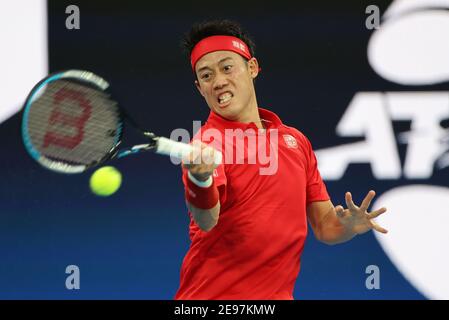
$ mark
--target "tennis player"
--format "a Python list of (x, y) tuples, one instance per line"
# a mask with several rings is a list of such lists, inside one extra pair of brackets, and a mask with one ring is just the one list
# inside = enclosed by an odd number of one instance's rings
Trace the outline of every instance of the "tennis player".
[[(193, 154), (183, 162), (183, 178), (186, 202), (191, 220), (190, 227), (191, 244), (182, 264), (179, 288), (174, 299), (293, 299), (294, 285), (300, 269), (300, 262), (309, 222), (317, 239), (327, 244), (338, 244), (371, 230), (383, 233), (388, 232), (371, 220), (386, 211), (385, 207), (372, 212), (367, 211), (375, 192), (370, 190), (360, 206), (355, 205), (349, 192), (345, 196), (347, 209), (340, 205), (334, 207), (319, 172), (316, 159), (311, 144), (305, 135), (295, 128), (287, 126), (274, 112), (260, 107), (257, 101), (254, 82), (260, 71), (259, 64), (254, 55), (254, 43), (237, 22), (221, 20), (195, 24), (182, 42), (190, 55), (191, 66), (196, 78), (195, 83), (210, 109), (209, 119), (194, 138), (194, 143), (201, 147), (203, 153)], [(257, 153), (256, 160), (261, 158), (260, 150), (269, 151), (271, 163), (259, 161), (250, 161), (250, 155)], [(214, 152), (222, 152), (224, 161), (218, 166), (212, 162)], [(236, 156), (243, 151), (244, 156), (238, 161)], [(250, 145), (251, 137), (257, 142)]]

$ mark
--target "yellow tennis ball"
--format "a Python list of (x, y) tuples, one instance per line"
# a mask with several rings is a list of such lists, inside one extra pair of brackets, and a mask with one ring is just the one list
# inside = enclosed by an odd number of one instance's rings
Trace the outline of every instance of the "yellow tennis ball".
[(120, 172), (115, 168), (111, 166), (105, 166), (95, 171), (92, 175), (90, 179), (90, 187), (92, 192), (97, 195), (105, 197), (113, 194), (120, 188), (122, 180), (122, 176)]

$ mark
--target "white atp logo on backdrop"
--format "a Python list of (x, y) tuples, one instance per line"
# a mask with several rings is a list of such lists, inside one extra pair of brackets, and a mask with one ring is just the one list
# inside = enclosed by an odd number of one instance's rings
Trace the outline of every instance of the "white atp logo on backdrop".
[[(349, 163), (369, 163), (374, 177), (379, 180), (412, 179), (428, 179), (439, 170), (449, 166), (449, 131), (441, 126), (441, 121), (449, 119), (449, 91), (417, 91), (413, 92), (360, 92), (355, 95), (336, 128), (337, 135), (343, 137), (362, 137), (363, 141), (317, 150), (320, 171), (325, 180), (342, 180)], [(422, 184), (396, 187), (382, 194), (372, 207), (386, 206), (390, 211), (377, 219), (381, 224), (389, 227), (391, 231), (387, 236), (374, 233), (386, 254), (413, 286), (430, 299), (449, 299), (449, 281), (447, 275), (449, 268), (449, 257), (447, 253), (449, 217), (449, 188)], [(375, 72), (386, 80), (405, 86), (432, 85), (449, 82), (449, 0), (395, 0), (384, 15), (380, 28), (374, 31), (368, 45), (368, 60)], [(391, 121), (411, 120), (411, 131), (396, 136)], [(397, 142), (407, 145), (404, 167), (400, 163)]]
[(19, 111), (28, 93), (36, 83), (48, 73), (47, 24), (47, 9), (46, 0), (17, 0), (13, 1), (0, 1), (0, 39), (2, 39), (2, 48), (0, 51), (0, 70), (2, 70), (2, 77), (0, 77), (0, 124)]

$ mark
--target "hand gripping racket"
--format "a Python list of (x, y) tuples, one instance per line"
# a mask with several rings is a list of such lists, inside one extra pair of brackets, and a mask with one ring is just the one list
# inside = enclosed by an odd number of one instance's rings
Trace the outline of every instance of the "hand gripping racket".
[[(26, 148), (31, 157), (44, 167), (57, 172), (69, 174), (74, 173), (80, 173), (92, 167), (100, 165), (109, 160), (123, 157), (145, 151), (152, 151), (158, 154), (176, 157), (181, 159), (194, 149), (191, 145), (160, 137), (151, 132), (140, 129), (111, 96), (107, 91), (109, 83), (99, 76), (89, 71), (77, 70), (67, 70), (52, 74), (40, 81), (32, 90), (25, 101), (22, 122), (22, 137)], [(125, 121), (140, 131), (146, 143), (119, 150), (123, 137), (123, 128)], [(215, 163), (220, 164), (222, 160), (221, 152), (215, 152)]]

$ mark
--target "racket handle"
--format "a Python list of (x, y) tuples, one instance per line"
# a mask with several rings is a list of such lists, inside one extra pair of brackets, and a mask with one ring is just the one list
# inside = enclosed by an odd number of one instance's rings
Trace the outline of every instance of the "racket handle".
[[(184, 143), (175, 141), (167, 138), (162, 137), (158, 137), (157, 140), (156, 153), (168, 156), (173, 156), (181, 159), (193, 151), (193, 146), (189, 144)], [(218, 165), (222, 163), (222, 155), (220, 151), (215, 150), (215, 156), (214, 163)]]

